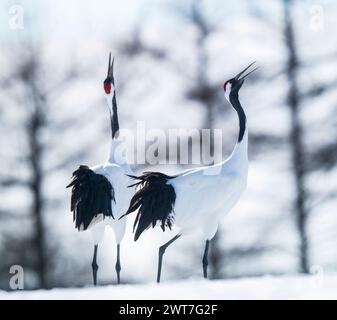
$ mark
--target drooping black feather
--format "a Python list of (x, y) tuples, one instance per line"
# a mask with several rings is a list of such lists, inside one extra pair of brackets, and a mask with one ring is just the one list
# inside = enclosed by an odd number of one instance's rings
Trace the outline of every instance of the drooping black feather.
[(87, 166), (81, 165), (77, 170), (73, 172), (72, 181), (67, 187), (72, 187), (71, 202), (71, 210), (73, 213), (73, 219), (75, 223), (75, 227), (79, 229), (82, 228), (86, 230), (94, 218), (99, 214), (103, 214), (103, 217), (109, 216), (113, 218), (111, 202), (115, 201), (114, 194), (114, 190), (110, 182), (104, 175), (98, 174), (93, 171)]
[(139, 209), (135, 220), (133, 229), (135, 232), (134, 241), (138, 239), (142, 232), (151, 226), (155, 227), (158, 221), (163, 231), (165, 231), (165, 227), (171, 228), (174, 222), (174, 207), (176, 196), (173, 186), (167, 183), (168, 180), (174, 178), (173, 176), (169, 176), (158, 172), (146, 172), (142, 175), (138, 176), (129, 176), (132, 178), (139, 181), (129, 187), (135, 186), (139, 186), (140, 188), (135, 194), (131, 200), (130, 205), (125, 215), (127, 215)]

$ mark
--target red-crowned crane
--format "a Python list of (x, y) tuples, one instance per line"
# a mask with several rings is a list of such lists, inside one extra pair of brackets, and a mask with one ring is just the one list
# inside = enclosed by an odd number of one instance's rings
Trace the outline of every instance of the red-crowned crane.
[(246, 77), (256, 69), (247, 72), (254, 62), (233, 78), (224, 83), (225, 96), (237, 113), (239, 120), (239, 132), (237, 144), (229, 158), (220, 163), (210, 166), (189, 170), (174, 176), (169, 176), (159, 172), (146, 172), (139, 176), (130, 176), (138, 182), (132, 185), (140, 188), (135, 194), (130, 202), (130, 206), (125, 215), (138, 210), (134, 225), (135, 234), (134, 238), (135, 242), (144, 230), (159, 223), (164, 232), (167, 226), (170, 230), (174, 223), (179, 231), (172, 239), (159, 248), (159, 258), (157, 276), (157, 282), (160, 282), (163, 257), (166, 248), (182, 235), (201, 229), (206, 243), (203, 258), (203, 276), (207, 278), (208, 255), (209, 243), (216, 233), (223, 216), (230, 211), (240, 198), (246, 187), (248, 168), (248, 158), (247, 154), (248, 142), (248, 133), (245, 113), (239, 101), (239, 91)]
[(109, 226), (113, 229), (117, 246), (117, 258), (115, 268), (117, 275), (117, 283), (120, 284), (120, 273), (121, 269), (120, 260), (120, 244), (124, 236), (126, 224), (126, 218), (119, 219), (127, 209), (134, 193), (132, 189), (128, 188), (130, 184), (130, 179), (128, 175), (132, 174), (129, 164), (125, 161), (121, 151), (126, 147), (122, 145), (122, 141), (118, 140), (119, 124), (118, 119), (115, 86), (113, 71), (114, 59), (111, 64), (111, 54), (110, 52), (107, 77), (104, 81), (103, 85), (110, 114), (111, 132), (112, 136), (110, 151), (107, 160), (102, 164), (90, 168), (87, 166), (81, 165), (73, 174), (71, 183), (66, 187), (72, 187), (71, 202), (71, 209), (76, 228), (80, 231), (89, 230), (93, 233), (94, 251), (92, 263), (93, 283), (97, 285), (97, 257), (98, 245), (103, 239), (105, 227)]

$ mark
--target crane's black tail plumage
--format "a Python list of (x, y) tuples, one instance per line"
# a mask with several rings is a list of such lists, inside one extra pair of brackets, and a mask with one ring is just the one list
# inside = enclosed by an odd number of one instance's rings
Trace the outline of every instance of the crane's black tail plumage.
[(75, 223), (75, 227), (79, 230), (81, 229), (86, 230), (94, 218), (99, 214), (103, 214), (103, 217), (110, 217), (114, 218), (111, 205), (112, 201), (115, 201), (114, 194), (114, 190), (108, 179), (103, 175), (96, 173), (88, 167), (81, 165), (77, 170), (73, 172), (72, 181), (67, 187), (72, 187), (71, 202), (71, 210), (73, 213), (73, 219)]
[(134, 240), (136, 241), (144, 230), (148, 229), (150, 226), (155, 227), (158, 221), (163, 231), (165, 231), (165, 227), (172, 228), (174, 221), (174, 206), (176, 198), (176, 194), (173, 186), (167, 183), (167, 181), (175, 177), (156, 172), (145, 172), (139, 176), (133, 176), (129, 175), (129, 177), (138, 181), (129, 187), (140, 187), (131, 200), (130, 205), (127, 211), (123, 216), (127, 215), (139, 209), (134, 224), (133, 229), (135, 233)]

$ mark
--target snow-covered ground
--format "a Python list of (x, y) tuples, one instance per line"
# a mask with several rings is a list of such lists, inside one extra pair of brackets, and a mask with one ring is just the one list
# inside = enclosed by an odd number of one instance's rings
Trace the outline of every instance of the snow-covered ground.
[(313, 276), (284, 276), (274, 277), (268, 276), (256, 278), (250, 278), (231, 280), (212, 281), (200, 280), (194, 280), (175, 282), (168, 282), (158, 285), (154, 283), (143, 285), (132, 285), (110, 286), (100, 287), (96, 288), (90, 287), (82, 289), (60, 289), (29, 291), (18, 291), (9, 293), (0, 290), (0, 299), (78, 299), (82, 300), (89, 299), (111, 299), (115, 300), (122, 299), (149, 299), (153, 300), (166, 299), (337, 299), (337, 275), (324, 276), (323, 274), (318, 274)]

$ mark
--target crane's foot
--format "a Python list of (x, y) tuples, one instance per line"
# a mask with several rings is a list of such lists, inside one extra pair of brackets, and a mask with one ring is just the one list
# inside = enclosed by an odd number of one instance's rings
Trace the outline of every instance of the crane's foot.
[(115, 267), (116, 272), (117, 276), (117, 283), (119, 286), (120, 282), (120, 273), (121, 269), (120, 258), (120, 244), (117, 244), (117, 259)]
[(203, 257), (202, 261), (203, 269), (203, 274), (204, 278), (208, 279), (207, 278), (208, 259), (208, 254), (209, 244), (209, 240), (206, 240), (206, 243)]
[(98, 268), (97, 261), (97, 255), (98, 245), (95, 245), (94, 248), (94, 252), (92, 264), (93, 283), (95, 287), (97, 284), (97, 273), (99, 266)]

